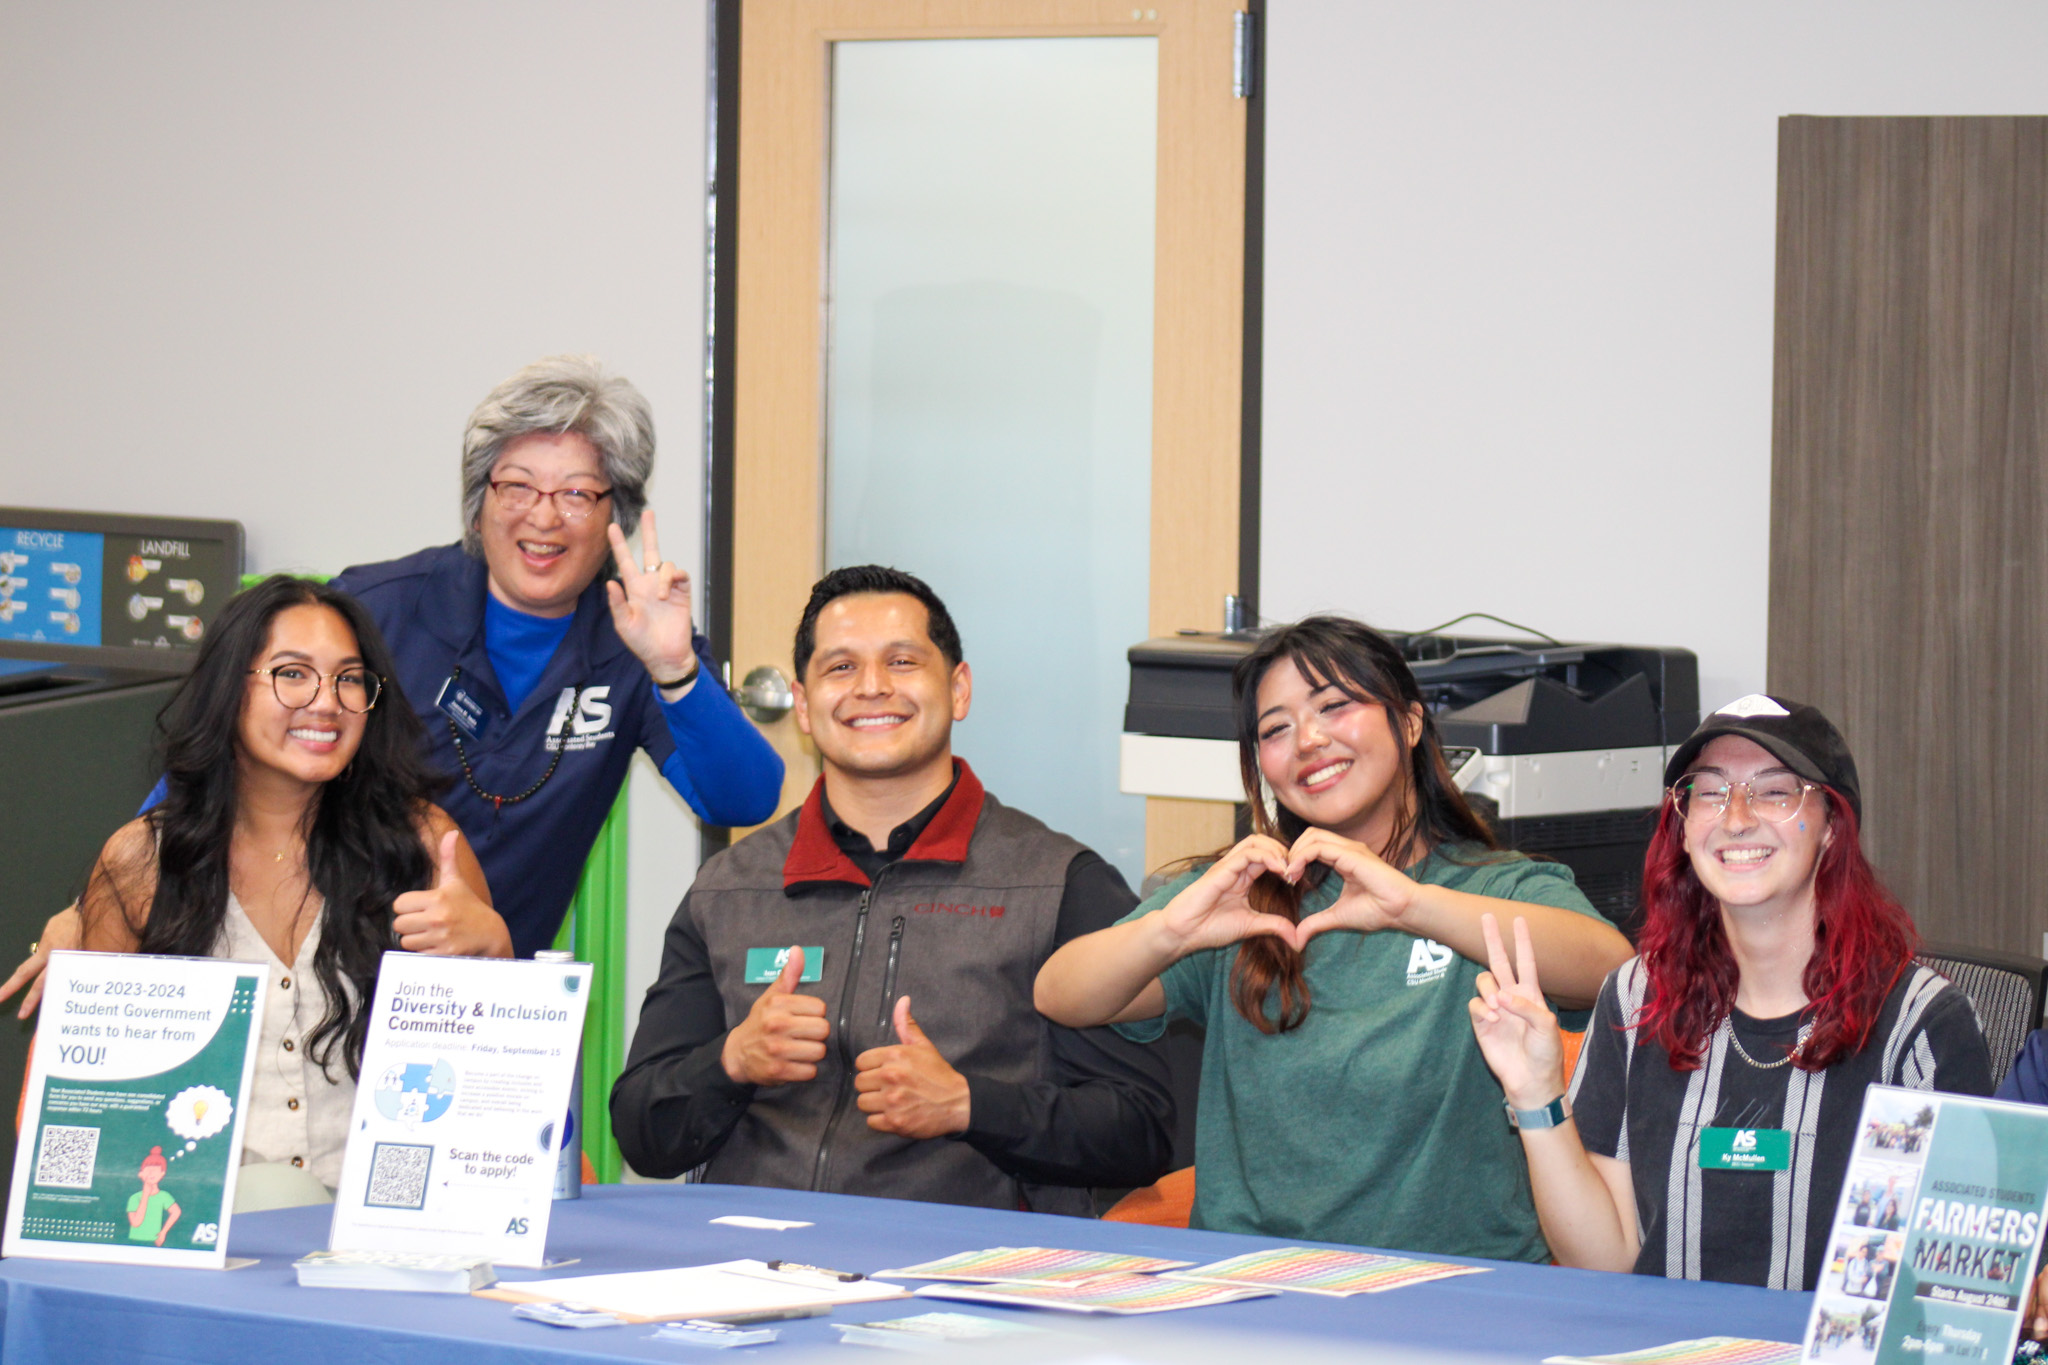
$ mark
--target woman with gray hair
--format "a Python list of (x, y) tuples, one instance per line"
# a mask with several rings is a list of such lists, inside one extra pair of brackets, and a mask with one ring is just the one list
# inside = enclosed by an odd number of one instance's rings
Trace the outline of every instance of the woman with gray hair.
[[(453, 783), (442, 802), (474, 847), (520, 957), (550, 945), (563, 919), (582, 865), (624, 781), (634, 749), (643, 749), (701, 820), (726, 826), (758, 823), (772, 814), (781, 789), (782, 761), (719, 686), (706, 639), (693, 631), (689, 575), (662, 557), (645, 489), (655, 456), (652, 415), (640, 391), (589, 356), (562, 355), (534, 362), (496, 386), (471, 415), (463, 441), (463, 540), (388, 562), (349, 568), (333, 581), (363, 601), (392, 645), (403, 695), (428, 727), (430, 759)], [(630, 554), (625, 532), (638, 526), (643, 557)]]
[[(588, 853), (625, 780), (633, 751), (642, 748), (701, 820), (723, 826), (756, 824), (773, 814), (782, 781), (783, 762), (714, 680), (699, 686), (700, 671), (711, 664), (708, 641), (692, 629), (689, 575), (661, 557), (645, 490), (655, 456), (652, 414), (642, 394), (591, 356), (560, 355), (533, 362), (498, 385), (470, 415), (463, 442), (463, 540), (392, 561), (349, 568), (332, 581), (366, 605), (398, 663), (394, 682), (427, 728), (429, 761), (452, 784), (440, 801), (476, 854), (518, 957), (548, 947), (559, 929)], [(75, 905), (53, 917), (29, 956), (0, 988), (0, 1000), (26, 986), (19, 1015), (34, 1011), (49, 950), (77, 946), (80, 929)], [(638, 525), (645, 560), (636, 563), (623, 532)], [(162, 781), (143, 807), (163, 799)], [(609, 555), (617, 576), (603, 577)]]

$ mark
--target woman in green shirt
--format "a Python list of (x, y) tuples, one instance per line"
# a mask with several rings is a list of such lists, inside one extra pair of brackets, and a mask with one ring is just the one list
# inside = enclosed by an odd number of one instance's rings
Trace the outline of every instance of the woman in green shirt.
[(1241, 767), (1255, 832), (1232, 848), (1167, 884), (1118, 925), (1069, 943), (1049, 960), (1037, 980), (1037, 1006), (1053, 1020), (1076, 1028), (1110, 1023), (1136, 1039), (1156, 1038), (1171, 1015), (1206, 1027), (1196, 1150), (1195, 1226), (1412, 1250), (1530, 1260), (1547, 1259), (1501, 1094), (1469, 1036), (1464, 1006), (1486, 957), (1480, 916), (1511, 912), (1527, 920), (1554, 999), (1568, 1008), (1591, 1003), (1606, 972), (1630, 955), (1626, 939), (1593, 911), (1563, 866), (1503, 852), (1454, 786), (1422, 694), (1398, 649), (1380, 633), (1346, 618), (1316, 617), (1272, 631), (1239, 665), (1233, 680)]

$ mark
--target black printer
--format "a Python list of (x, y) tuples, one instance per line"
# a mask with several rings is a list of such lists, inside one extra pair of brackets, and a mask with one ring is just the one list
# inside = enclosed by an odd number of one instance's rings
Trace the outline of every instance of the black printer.
[[(1457, 784), (1492, 823), (1503, 845), (1563, 861), (1596, 907), (1633, 936), (1643, 859), (1660, 799), (1665, 758), (1698, 726), (1697, 658), (1688, 650), (1655, 646), (1521, 641), (1477, 636), (1424, 633), (1389, 635), (1408, 661), (1436, 721)], [(1122, 790), (1150, 795), (1243, 802), (1230, 695), (1230, 672), (1258, 640), (1256, 631), (1227, 634), (1189, 633), (1145, 642), (1129, 649), (1130, 682), (1122, 749)]]

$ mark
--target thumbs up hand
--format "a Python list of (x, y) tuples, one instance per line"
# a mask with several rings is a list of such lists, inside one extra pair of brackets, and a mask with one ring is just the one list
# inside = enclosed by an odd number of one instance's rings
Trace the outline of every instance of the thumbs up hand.
[(508, 929), (492, 907), (481, 869), (459, 830), (449, 824), (436, 847), (434, 882), (429, 890), (405, 892), (393, 902), (393, 926), (403, 949), (435, 955), (510, 958), (513, 951)]
[(793, 945), (779, 975), (754, 1002), (746, 1018), (727, 1034), (720, 1059), (728, 1076), (737, 1083), (770, 1086), (812, 1080), (825, 1053), (829, 1030), (824, 1000), (795, 992), (804, 969), (804, 950)]
[(910, 996), (897, 999), (892, 1016), (898, 1044), (867, 1050), (856, 1058), (857, 1107), (867, 1115), (871, 1129), (912, 1138), (933, 1138), (965, 1132), (970, 1120), (970, 1093), (967, 1080), (948, 1063), (910, 1014)]

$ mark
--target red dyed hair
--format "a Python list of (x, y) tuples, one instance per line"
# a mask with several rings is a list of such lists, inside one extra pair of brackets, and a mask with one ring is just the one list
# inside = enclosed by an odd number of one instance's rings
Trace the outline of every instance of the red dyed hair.
[[(1814, 878), (1816, 908), (1815, 947), (1803, 973), (1812, 1031), (1793, 1063), (1805, 1071), (1820, 1071), (1863, 1047), (1895, 982), (1912, 961), (1919, 939), (1910, 916), (1885, 888), (1860, 848), (1858, 817), (1837, 791), (1822, 787), (1833, 835), (1820, 855)], [(1646, 919), (1638, 948), (1649, 982), (1639, 1018), (1628, 1022), (1666, 1051), (1677, 1070), (1697, 1069), (1706, 1041), (1732, 1009), (1739, 975), (1716, 902), (1699, 881), (1684, 846), (1683, 819), (1667, 793), (1646, 858), (1642, 890)]]

